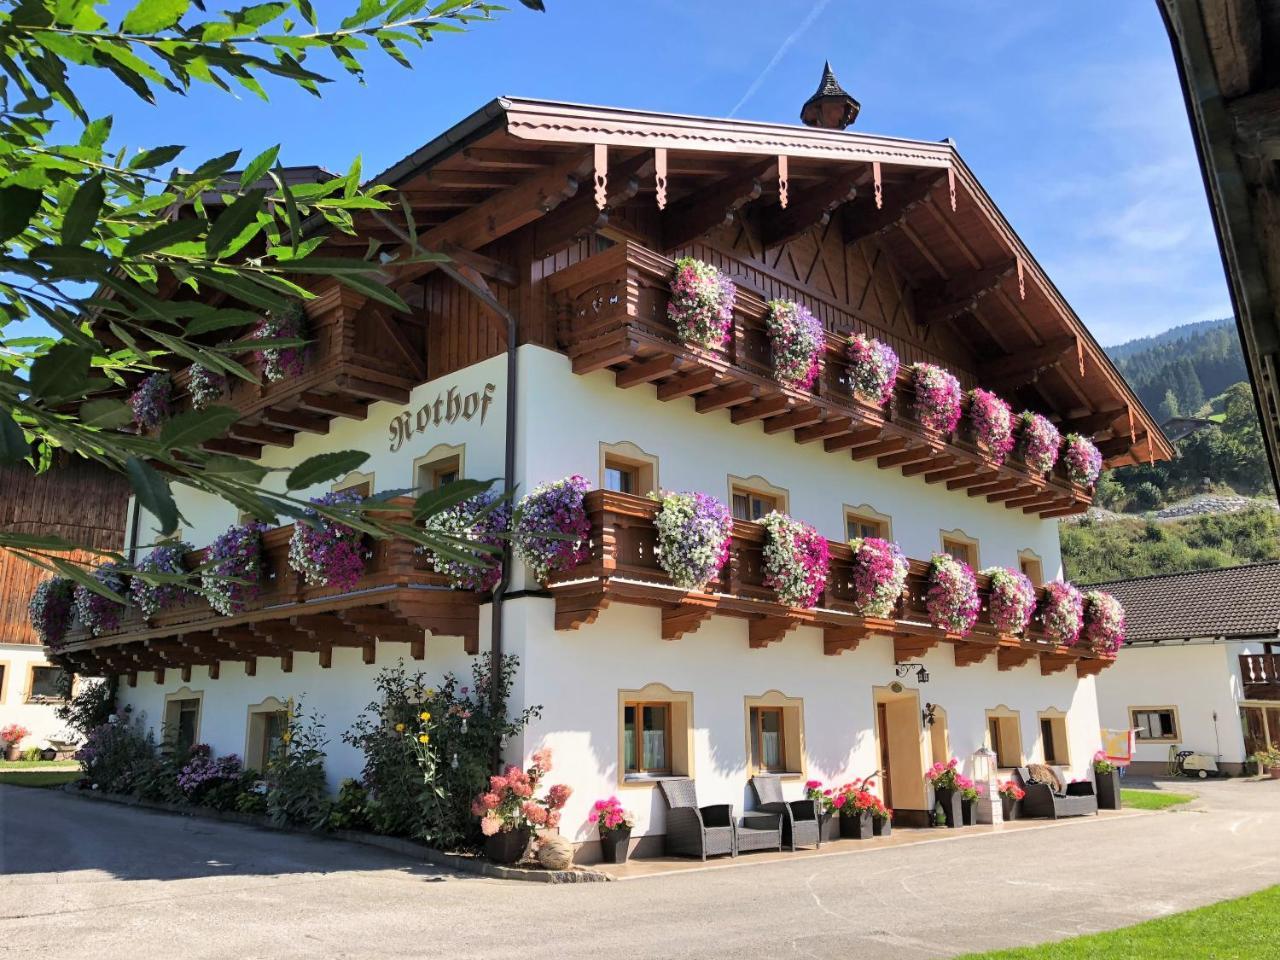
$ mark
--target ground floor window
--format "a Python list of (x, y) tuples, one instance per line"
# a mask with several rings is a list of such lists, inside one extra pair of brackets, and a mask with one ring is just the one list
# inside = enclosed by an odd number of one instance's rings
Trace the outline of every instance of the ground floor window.
[(670, 703), (628, 703), (624, 709), (624, 760), (626, 773), (650, 775), (670, 774), (672, 770), (670, 763), (671, 720), (672, 709)]
[(28, 702), (43, 702), (66, 699), (68, 687), (65, 672), (59, 667), (50, 665), (33, 665), (31, 669), (30, 680), (27, 698)]
[(1143, 741), (1165, 741), (1172, 742), (1180, 739), (1176, 707), (1144, 707), (1130, 708), (1131, 726), (1136, 732), (1136, 739)]
[(1280, 750), (1280, 706), (1241, 705), (1241, 717), (1244, 735), (1246, 758), (1270, 746)]
[(1023, 756), (1021, 742), (1020, 717), (1019, 713), (1002, 706), (987, 711), (988, 732), (988, 746), (996, 754), (998, 767), (1003, 768), (1019, 767), (1023, 765)]
[(618, 759), (619, 782), (644, 781), (663, 776), (692, 776), (692, 694), (673, 690), (660, 683), (652, 683), (638, 690), (619, 690), (618, 713), (619, 724)]
[(751, 763), (754, 769), (770, 772), (783, 772), (787, 769), (785, 756), (784, 717), (782, 707), (751, 707), (750, 718), (752, 737)]
[(179, 753), (183, 753), (199, 742), (200, 722), (202, 702), (202, 694), (184, 688), (166, 696), (163, 735), (163, 739)]
[(1038, 714), (1043, 757), (1046, 764), (1068, 766), (1070, 762), (1066, 724), (1066, 714), (1057, 710), (1046, 710)]
[(249, 708), (245, 754), (245, 767), (262, 771), (271, 757), (288, 725), (288, 704), (272, 696)]
[(759, 696), (747, 696), (744, 701), (747, 730), (746, 745), (749, 773), (771, 773), (800, 774), (804, 771), (803, 710), (803, 699), (788, 697), (775, 689)]

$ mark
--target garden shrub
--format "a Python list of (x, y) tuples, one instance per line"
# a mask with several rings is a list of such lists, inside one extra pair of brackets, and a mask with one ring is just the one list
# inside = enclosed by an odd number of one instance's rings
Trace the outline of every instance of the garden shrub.
[(331, 803), (328, 793), (324, 765), (327, 740), (324, 734), (324, 725), (320, 716), (308, 716), (302, 710), (302, 699), (298, 697), (289, 712), (286, 728), (273, 748), (266, 766), (266, 811), (273, 825), (280, 826), (291, 824), (321, 829), (328, 819)]

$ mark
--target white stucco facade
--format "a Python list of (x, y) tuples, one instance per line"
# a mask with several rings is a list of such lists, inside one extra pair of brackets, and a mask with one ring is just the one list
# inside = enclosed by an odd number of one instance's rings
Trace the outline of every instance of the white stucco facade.
[(50, 745), (50, 741), (71, 742), (79, 739), (55, 713), (61, 701), (32, 695), (34, 669), (51, 667), (43, 648), (32, 644), (0, 643), (0, 718), (0, 729), (17, 723), (31, 732), (19, 743), (21, 749), (44, 748)]

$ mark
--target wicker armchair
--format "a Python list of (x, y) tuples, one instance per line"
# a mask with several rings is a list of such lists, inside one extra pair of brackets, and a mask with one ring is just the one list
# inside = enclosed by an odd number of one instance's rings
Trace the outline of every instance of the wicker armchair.
[(1095, 815), (1099, 813), (1098, 801), (1091, 782), (1068, 783), (1062, 792), (1057, 792), (1047, 783), (1032, 782), (1027, 767), (1017, 767), (1015, 773), (1026, 793), (1021, 803), (1021, 813), (1023, 817), (1056, 819), (1068, 816)]
[(782, 843), (794, 851), (801, 846), (820, 846), (821, 823), (817, 802), (810, 799), (786, 801), (783, 796), (781, 778), (776, 775), (755, 775), (750, 781), (757, 799), (757, 809), (763, 812), (779, 814), (782, 818)]
[(669, 808), (666, 821), (665, 850), (668, 855), (699, 856), (704, 860), (710, 855), (738, 855), (737, 835), (730, 803), (698, 807), (694, 780), (686, 778), (661, 780), (660, 785)]

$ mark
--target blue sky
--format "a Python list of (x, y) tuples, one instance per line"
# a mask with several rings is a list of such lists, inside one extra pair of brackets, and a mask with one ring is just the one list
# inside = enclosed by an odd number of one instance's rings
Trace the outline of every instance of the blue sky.
[[(359, 153), (367, 174), (381, 170), (496, 95), (509, 94), (698, 114), (793, 123), (828, 58), (842, 83), (864, 105), (855, 130), (928, 139), (951, 138), (1023, 238), (1103, 344), (1111, 344), (1194, 320), (1230, 315), (1229, 301), (1170, 49), (1154, 2), (1081, 0), (1055, 2), (826, 0), (780, 3), (763, 0), (649, 0), (546, 0), (550, 12), (536, 15), (510, 0), (513, 10), (498, 21), (433, 43), (417, 55), (412, 73), (372, 54), (365, 87), (346, 77), (326, 56), (320, 69), (341, 79), (327, 87), (323, 100), (276, 85), (270, 103), (206, 91), (148, 106), (101, 74), (86, 98), (94, 114), (115, 114), (115, 140), (130, 146), (187, 144), (186, 164), (242, 146), (249, 156), (279, 141), (285, 164), (317, 163), (340, 171)], [(321, 0), (322, 16), (354, 5)]]

